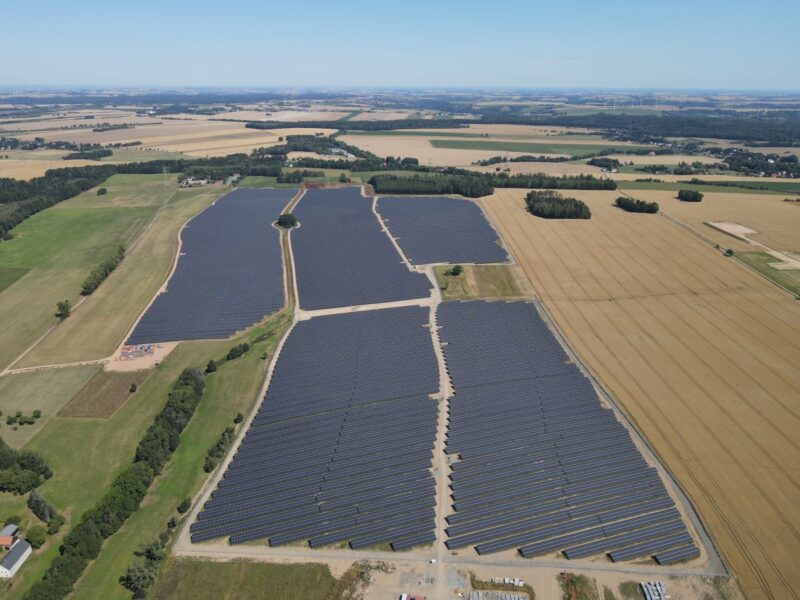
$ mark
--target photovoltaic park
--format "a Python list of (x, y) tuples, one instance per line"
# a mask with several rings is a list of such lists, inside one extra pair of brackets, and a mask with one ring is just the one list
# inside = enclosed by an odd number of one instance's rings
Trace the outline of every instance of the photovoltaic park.
[(429, 396), (439, 391), (439, 375), (429, 329), (429, 308), (410, 307), (318, 317), (296, 323), (279, 356), (265, 398), (227, 470), (190, 529), (193, 543), (225, 536), (234, 544), (266, 539), (272, 547), (306, 539), (311, 547), (344, 544), (356, 549), (389, 543), (396, 550), (432, 543), (435, 539), (435, 482), (430, 470), (437, 424), (438, 403)]
[(445, 197), (380, 197), (377, 203), (377, 210), (409, 260), (414, 264), (457, 263), (503, 263), (509, 258), (496, 233), (478, 205), (471, 201)]
[(656, 469), (647, 463), (612, 410), (604, 407), (590, 381), (569, 358), (532, 303), (476, 302), (441, 303), (437, 318), (454, 394), (450, 399), (446, 450), (453, 462), (450, 485), (453, 509), (447, 517), (447, 547), (452, 550), (473, 547), (480, 555), (516, 549), (525, 558), (561, 553), (571, 560), (606, 554), (614, 561), (654, 558), (659, 564), (669, 564), (700, 555)]
[(142, 317), (128, 340), (129, 345), (195, 339), (225, 338), (258, 322), (284, 305), (284, 288), (283, 265), (279, 233), (272, 224), (296, 192), (290, 189), (238, 189), (221, 198), (189, 222), (181, 234), (181, 255), (165, 291), (158, 296)]
[(410, 271), (382, 228), (372, 209), (372, 199), (361, 196), (361, 187), (349, 187), (338, 189), (308, 189), (294, 212), (300, 222), (300, 227), (292, 232), (291, 237), (301, 308), (309, 310), (378, 303), (429, 297), (431, 284), (425, 275)]

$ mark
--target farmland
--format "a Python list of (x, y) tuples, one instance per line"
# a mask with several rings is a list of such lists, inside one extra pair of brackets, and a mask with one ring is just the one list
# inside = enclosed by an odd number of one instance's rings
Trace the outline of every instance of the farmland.
[(687, 492), (734, 571), (746, 597), (788, 597), (799, 584), (790, 563), (800, 546), (796, 525), (800, 520), (792, 490), (797, 490), (800, 453), (792, 432), (798, 427), (800, 380), (794, 366), (800, 358), (797, 342), (800, 307), (789, 296), (662, 217), (622, 213), (612, 206), (614, 193), (582, 192), (574, 194), (589, 204), (594, 217), (588, 222), (545, 221), (524, 214), (523, 191), (503, 190), (481, 202), (546, 307), (577, 352), (619, 400), (665, 464)]

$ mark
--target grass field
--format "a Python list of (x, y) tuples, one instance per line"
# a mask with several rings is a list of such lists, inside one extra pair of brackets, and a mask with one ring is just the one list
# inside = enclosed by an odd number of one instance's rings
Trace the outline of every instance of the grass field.
[(437, 148), (467, 150), (490, 150), (496, 152), (512, 152), (538, 154), (563, 154), (572, 156), (598, 152), (602, 150), (613, 150), (624, 147), (630, 149), (647, 148), (643, 146), (620, 146), (597, 144), (577, 144), (570, 141), (558, 142), (524, 142), (481, 140), (453, 140), (431, 139), (430, 142), (433, 147)]
[[(3, 415), (0, 427), (0, 436), (11, 446), (17, 448), (21, 447), (43, 428), (46, 424), (99, 369), (97, 365), (74, 367), (8, 375), (0, 378), (0, 409)], [(43, 415), (32, 425), (19, 425), (16, 431), (6, 423), (5, 417), (20, 411), (26, 416), (30, 416), (33, 411), (39, 409)]]
[(616, 192), (570, 192), (590, 206), (593, 219), (579, 222), (542, 220), (524, 213), (524, 190), (501, 190), (480, 201), (546, 307), (582, 359), (611, 390), (690, 497), (734, 573), (746, 598), (797, 598), (800, 576), (793, 563), (800, 550), (800, 444), (797, 439), (800, 415), (800, 303), (663, 216), (627, 214), (612, 207)]
[[(662, 181), (658, 182), (624, 181), (618, 181), (619, 189), (628, 190), (663, 191), (678, 191), (682, 189), (695, 190), (704, 193), (717, 193), (734, 194), (738, 193), (747, 194), (755, 194), (754, 190), (742, 187), (711, 185), (700, 185), (687, 183), (671, 182)], [(785, 192), (774, 190), (764, 190), (756, 193), (767, 194), (785, 195)], [(643, 173), (641, 178), (647, 178), (651, 176)]]
[(259, 176), (246, 176), (236, 183), (237, 187), (256, 188), (263, 188), (267, 187), (274, 188), (298, 188), (300, 184), (292, 183), (277, 183), (277, 177)]
[[(99, 558), (91, 564), (73, 597), (77, 599), (129, 599), (130, 593), (119, 585), (118, 580), (134, 557), (133, 552), (141, 545), (157, 537), (183, 498), (195, 495), (208, 475), (202, 470), (207, 449), (212, 446), (226, 426), (230, 425), (238, 412), (247, 413), (255, 403), (268, 366), (268, 360), (261, 359), (262, 352), (271, 355), (291, 320), (291, 311), (285, 311), (235, 340), (215, 342), (194, 342), (181, 344), (172, 354), (180, 353), (173, 362), (185, 365), (204, 365), (212, 358), (220, 360), (229, 348), (243, 341), (249, 341), (253, 347), (244, 357), (227, 363), (207, 379), (206, 392), (193, 418), (181, 436), (181, 445), (162, 474), (156, 481), (139, 510), (128, 521), (121, 530), (106, 542)], [(129, 401), (120, 412), (137, 402)], [(131, 400), (138, 400), (140, 395), (138, 391)], [(166, 389), (160, 389), (163, 400)], [(149, 380), (142, 387), (142, 391), (148, 386)], [(174, 358), (170, 355), (164, 364)]]
[(0, 292), (0, 314), (8, 316), (0, 333), (0, 368), (6, 366), (55, 323), (54, 311), (57, 300), (69, 299), (74, 303), (78, 300), (82, 282), (94, 268), (110, 255), (120, 243), (129, 244), (145, 227), (156, 208), (146, 206), (124, 207), (71, 208), (68, 200), (61, 207), (48, 209), (28, 219), (14, 230), (15, 239), (0, 244), (0, 269), (27, 269), (28, 271), (11, 286)]
[(451, 267), (447, 266), (435, 266), (435, 274), (444, 300), (456, 300), (478, 298), (514, 298), (522, 295), (511, 267), (503, 265), (466, 265), (461, 275), (455, 276), (449, 274)]
[[(151, 207), (114, 207), (101, 210), (148, 210), (150, 217), (157, 215), (135, 246), (130, 248), (121, 264), (81, 306), (28, 354), (17, 366), (28, 366), (97, 359), (109, 356), (123, 340), (136, 319), (165, 281), (172, 267), (177, 249), (179, 231), (183, 224), (227, 190), (223, 188), (199, 188), (179, 190), (173, 178), (168, 185), (163, 183), (163, 175), (151, 176), (124, 176), (120, 181), (113, 177), (115, 184), (106, 196), (97, 196), (91, 191), (74, 199), (78, 205), (98, 199), (107, 204), (151, 202)], [(70, 287), (78, 291), (80, 282), (91, 268), (81, 269), (81, 277)], [(140, 187), (134, 178), (145, 177), (144, 184)], [(69, 214), (74, 210), (58, 209), (57, 214)], [(100, 260), (91, 263), (93, 269)]]
[(800, 270), (786, 270), (776, 269), (770, 265), (777, 261), (774, 257), (764, 252), (736, 252), (735, 257), (739, 260), (755, 269), (773, 281), (794, 293), (800, 299)]
[(247, 598), (267, 598), (271, 600), (324, 600), (334, 585), (335, 580), (325, 565), (279, 565), (239, 561), (222, 563), (184, 559), (180, 560), (171, 559), (168, 563), (166, 573), (150, 597), (156, 600), (219, 600)]
[(8, 267), (0, 269), (0, 292), (7, 288), (27, 273), (29, 269), (25, 268)]
[(107, 418), (113, 415), (132, 395), (130, 388), (134, 383), (138, 388), (151, 372), (149, 371), (117, 372), (99, 370), (71, 397), (69, 402), (57, 413), (62, 417), (85, 418)]

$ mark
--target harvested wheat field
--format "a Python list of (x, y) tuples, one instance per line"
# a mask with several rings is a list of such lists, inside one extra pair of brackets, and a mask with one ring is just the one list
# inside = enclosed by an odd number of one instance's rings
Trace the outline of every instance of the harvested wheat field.
[(800, 550), (800, 439), (800, 303), (663, 216), (626, 213), (612, 206), (616, 192), (569, 192), (587, 202), (593, 214), (591, 221), (548, 221), (525, 213), (522, 190), (500, 190), (481, 202), (553, 318), (579, 354), (624, 407), (694, 503), (747, 598), (800, 598), (800, 574), (794, 565)]
[(557, 175), (568, 174), (572, 175), (579, 174), (590, 174), (598, 176), (603, 172), (599, 167), (588, 165), (583, 162), (508, 162), (499, 164), (486, 166), (473, 166), (469, 169), (479, 172), (488, 173), (495, 173), (498, 167), (502, 171), (507, 171), (510, 175), (540, 173), (544, 173)]
[(800, 209), (789, 202), (785, 202), (783, 195), (766, 195), (755, 193), (706, 193), (701, 203), (688, 203), (677, 200), (675, 192), (665, 191), (630, 190), (629, 195), (645, 200), (658, 202), (661, 210), (724, 247), (729, 247), (736, 250), (753, 251), (753, 246), (704, 224), (708, 222), (735, 222), (758, 231), (747, 237), (775, 249), (800, 252)]

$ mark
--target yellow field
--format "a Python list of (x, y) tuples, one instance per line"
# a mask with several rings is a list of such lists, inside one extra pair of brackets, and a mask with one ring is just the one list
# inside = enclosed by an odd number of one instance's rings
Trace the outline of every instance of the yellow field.
[(625, 213), (611, 206), (617, 192), (574, 192), (589, 204), (594, 216), (588, 221), (548, 221), (528, 215), (523, 208), (524, 190), (501, 190), (481, 202), (551, 315), (582, 358), (616, 396), (692, 500), (735, 575), (747, 598), (799, 598), (800, 574), (794, 565), (800, 550), (800, 374), (800, 304), (790, 296), (662, 216)]
[(592, 174), (598, 176), (603, 172), (599, 167), (587, 165), (583, 162), (579, 163), (567, 162), (508, 162), (495, 165), (485, 166), (469, 166), (470, 170), (487, 173), (494, 173), (499, 166), (501, 171), (506, 171), (511, 175), (535, 173), (544, 173), (557, 175), (566, 174), (574, 175), (577, 174)]
[(726, 248), (749, 251), (756, 250), (753, 246), (704, 224), (705, 222), (734, 221), (760, 232), (747, 237), (775, 249), (800, 252), (800, 209), (784, 201), (783, 196), (740, 193), (706, 193), (701, 203), (689, 203), (676, 200), (675, 192), (657, 191), (629, 190), (629, 194), (634, 197), (645, 200), (658, 202), (661, 210), (691, 227)]

